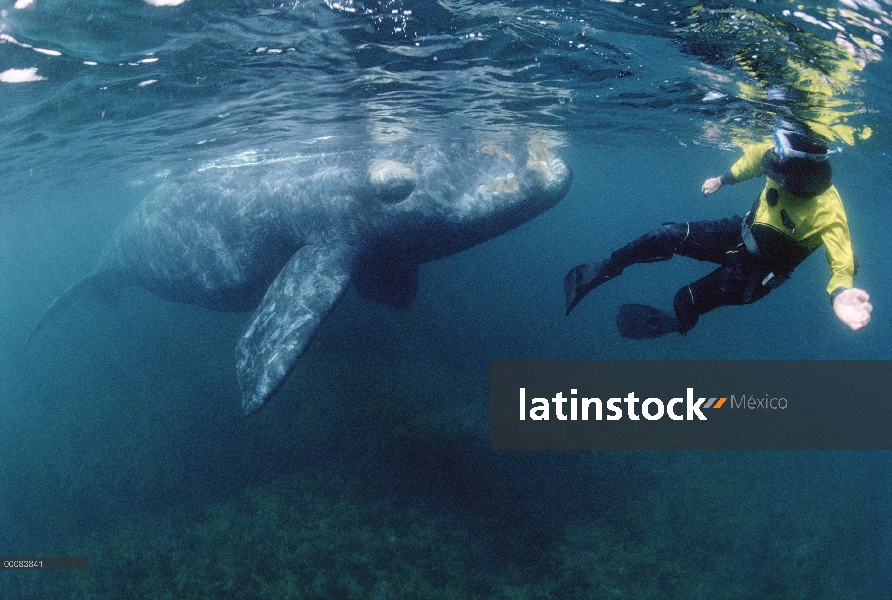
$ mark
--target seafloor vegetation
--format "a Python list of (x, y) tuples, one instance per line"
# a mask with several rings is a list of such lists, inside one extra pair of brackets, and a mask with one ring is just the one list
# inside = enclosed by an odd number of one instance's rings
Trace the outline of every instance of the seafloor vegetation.
[[(517, 486), (478, 469), (479, 481), (447, 481), (458, 472), (440, 461), (440, 474), (407, 473), (409, 482), (428, 477), (428, 488), (403, 501), (381, 487), (370, 489), (361, 475), (348, 479), (330, 472), (318, 472), (314, 477), (288, 476), (255, 486), (203, 510), (155, 517), (137, 515), (113, 527), (100, 528), (71, 542), (69, 553), (90, 557), (91, 570), (83, 573), (23, 573), (9, 579), (16, 597), (189, 599), (196, 598), (505, 598), (695, 598), (826, 599), (855, 598), (859, 592), (850, 585), (880, 566), (871, 556), (871, 524), (857, 522), (865, 507), (846, 503), (857, 498), (811, 503), (791, 495), (766, 501), (759, 485), (751, 485), (742, 456), (711, 454), (664, 460), (632, 477), (620, 477), (591, 495)], [(640, 455), (564, 455), (543, 462), (531, 455), (503, 463), (501, 472), (537, 466), (554, 474), (558, 485), (566, 485), (585, 468), (597, 469), (596, 460), (624, 468), (648, 458)], [(418, 440), (394, 443), (416, 451)], [(701, 476), (680, 478), (695, 468)]]

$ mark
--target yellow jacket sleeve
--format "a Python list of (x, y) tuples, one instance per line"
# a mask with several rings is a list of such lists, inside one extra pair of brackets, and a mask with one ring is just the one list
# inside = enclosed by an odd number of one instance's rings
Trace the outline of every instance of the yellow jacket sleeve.
[(832, 223), (823, 228), (820, 236), (826, 251), (826, 256), (831, 270), (831, 278), (827, 288), (828, 295), (840, 287), (848, 289), (854, 287), (855, 263), (847, 221), (843, 210), (841, 201), (837, 200), (839, 208)]
[(729, 173), (733, 178), (731, 183), (744, 181), (762, 175), (761, 161), (763, 156), (766, 151), (773, 147), (772, 142), (764, 142), (766, 143), (754, 144), (744, 147), (744, 155), (729, 169)]

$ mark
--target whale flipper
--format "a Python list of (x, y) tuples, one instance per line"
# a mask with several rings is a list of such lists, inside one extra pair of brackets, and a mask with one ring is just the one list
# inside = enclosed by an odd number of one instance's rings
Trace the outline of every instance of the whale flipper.
[(301, 247), (285, 265), (270, 286), (254, 314), (253, 321), (238, 343), (236, 348), (238, 381), (242, 392), (244, 413), (248, 416), (260, 410), (268, 399), (278, 391), (302, 354), (319, 324), (327, 315), (346, 290), (354, 260), (354, 250), (347, 245), (336, 243), (322, 243)]

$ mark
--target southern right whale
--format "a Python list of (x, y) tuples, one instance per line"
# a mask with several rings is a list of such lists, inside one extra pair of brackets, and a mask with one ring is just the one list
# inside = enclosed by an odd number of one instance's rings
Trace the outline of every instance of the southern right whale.
[(360, 295), (394, 306), (408, 306), (417, 292), (418, 264), (445, 257), (507, 232), (557, 204), (568, 191), (573, 175), (546, 139), (533, 137), (501, 143), (450, 141), (434, 144), (355, 147), (344, 150), (211, 164), (157, 187), (141, 202), (117, 230), (94, 271), (63, 294), (50, 307), (29, 335), (29, 344), (54, 314), (79, 298), (125, 286), (140, 286), (163, 298), (223, 311), (254, 311), (253, 318), (236, 347), (237, 372), (245, 415), (255, 414), (282, 385), (319, 325), (352, 282)]

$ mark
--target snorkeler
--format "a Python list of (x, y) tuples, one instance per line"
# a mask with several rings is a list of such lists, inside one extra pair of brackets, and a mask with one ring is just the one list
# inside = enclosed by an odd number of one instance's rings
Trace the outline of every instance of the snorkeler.
[(831, 274), (827, 289), (834, 312), (843, 323), (856, 331), (870, 322), (872, 307), (867, 293), (852, 284), (858, 266), (853, 254), (847, 220), (839, 194), (831, 182), (830, 153), (826, 144), (798, 123), (781, 121), (773, 133), (773, 141), (744, 147), (744, 154), (724, 175), (706, 180), (701, 188), (705, 197), (714, 194), (724, 185), (730, 185), (765, 174), (767, 178), (766, 186), (744, 218), (737, 216), (720, 220), (683, 223), (666, 223), (613, 253), (603, 262), (580, 265), (570, 270), (564, 281), (567, 314), (592, 290), (619, 275), (632, 264), (669, 260), (675, 254), (719, 264), (719, 268), (697, 281), (680, 289), (674, 298), (674, 315), (640, 304), (623, 304), (616, 319), (621, 336), (636, 339), (654, 338), (670, 332), (687, 333), (697, 322), (700, 316), (720, 306), (752, 303), (764, 297), (788, 279), (796, 267), (821, 245), (825, 246)]

